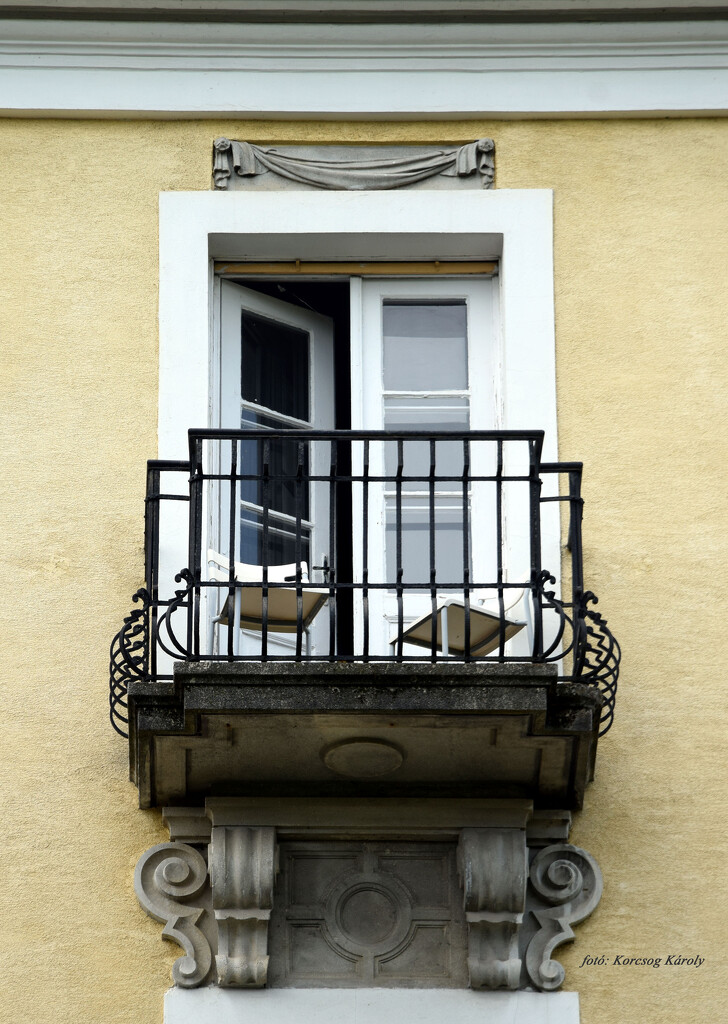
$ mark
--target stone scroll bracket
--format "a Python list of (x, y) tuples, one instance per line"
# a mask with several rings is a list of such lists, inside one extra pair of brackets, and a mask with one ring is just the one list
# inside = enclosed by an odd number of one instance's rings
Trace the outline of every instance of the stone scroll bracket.
[(550, 845), (541, 850), (532, 861), (530, 872), (530, 887), (541, 903), (541, 907), (531, 911), (540, 928), (529, 942), (526, 952), (526, 966), (529, 979), (534, 986), (543, 991), (557, 990), (564, 981), (565, 973), (561, 964), (551, 958), (556, 947), (575, 939), (571, 925), (580, 923), (590, 915), (599, 903), (603, 887), (601, 872), (594, 858), (584, 850), (566, 843)]
[[(155, 919), (164, 923), (163, 937), (179, 944), (186, 954), (175, 962), (172, 972), (174, 984), (192, 989), (211, 980), (216, 972), (216, 982), (223, 987), (258, 988), (266, 985), (268, 965), (268, 927), (273, 901), (274, 880), (278, 865), (274, 828), (224, 827), (212, 828), (203, 814), (183, 813), (170, 809), (164, 814), (171, 833), (177, 840), (155, 846), (142, 855), (136, 867), (134, 886), (139, 901), (146, 912)], [(212, 940), (202, 924), (211, 898), (217, 941)], [(209, 867), (202, 853), (192, 845), (199, 846), (208, 854)], [(178, 841), (183, 836), (189, 843)]]
[(218, 983), (225, 987), (260, 988), (266, 985), (268, 968), (268, 930), (273, 900), (274, 881), (278, 870), (278, 855), (274, 829), (270, 827), (214, 827), (212, 831), (210, 850), (210, 872), (213, 896), (213, 907), (218, 930), (218, 953), (215, 959)]
[(461, 834), (458, 851), (458, 861), (464, 896), (464, 904), (469, 933), (468, 967), (471, 987), (476, 989), (519, 988), (521, 974), (521, 960), (519, 954), (519, 930), (522, 923), (525, 906), (528, 865), (525, 829), (464, 829)]
[[(211, 800), (208, 808), (168, 809), (164, 814), (172, 841), (154, 846), (139, 858), (133, 885), (144, 911), (164, 925), (162, 935), (184, 950), (171, 969), (174, 983), (184, 989), (214, 983), (223, 988), (262, 988), (269, 982), (269, 927), (275, 900), (273, 957), (284, 955), (277, 923), (298, 913), (289, 880), (275, 888), (279, 865), (278, 843), (315, 864), (323, 883), (347, 850), (334, 887), (321, 905), (321, 933), (339, 940), (345, 955), (354, 940), (358, 958), (375, 958), (393, 945), (404, 948), (418, 927), (427, 925), (430, 943), (436, 931), (460, 928), (459, 944), (448, 943), (451, 988), (468, 983), (475, 990), (556, 990), (564, 983), (564, 967), (553, 958), (558, 947), (575, 939), (573, 928), (593, 912), (602, 894), (602, 876), (591, 854), (567, 842), (571, 816), (565, 811), (534, 811), (529, 801), (456, 801), (457, 807), (438, 801), (411, 801), (395, 815), (389, 801), (370, 801), (360, 810), (346, 802), (239, 800)], [(403, 894), (393, 865), (411, 863), (423, 911), (402, 914), (415, 898)], [(359, 847), (383, 859), (377, 873), (349, 865)], [(434, 872), (433, 844), (450, 858), (450, 881), (445, 885), (441, 868)], [(396, 922), (412, 920), (402, 936), (389, 919), (397, 905)], [(314, 917), (308, 888), (304, 916), (309, 925)], [(285, 976), (274, 959), (275, 985)], [(325, 983), (336, 988), (338, 975)]]
[[(469, 932), (468, 970), (472, 989), (522, 988), (529, 983), (541, 991), (552, 991), (561, 987), (565, 976), (564, 968), (551, 957), (557, 947), (576, 938), (570, 925), (581, 923), (596, 907), (602, 895), (602, 877), (596, 861), (586, 851), (566, 843), (552, 844), (539, 849), (533, 858), (529, 872), (526, 832), (516, 829), (463, 829), (459, 843), (458, 860)], [(536, 921), (536, 930), (522, 928), (527, 913)]]
[(472, 187), (492, 189), (495, 173), (494, 155), (495, 145), (491, 138), (479, 139), (458, 147), (435, 148), (420, 146), (304, 146), (262, 147), (247, 142), (220, 137), (213, 144), (213, 186), (215, 190), (246, 189), (269, 189), (386, 190), (413, 187), (440, 188)]
[(134, 881), (135, 892), (144, 910), (156, 920), (164, 923), (163, 938), (173, 941), (182, 947), (185, 955), (175, 961), (172, 971), (174, 983), (180, 987), (191, 988), (199, 986), (208, 979), (212, 964), (212, 949), (208, 938), (198, 924), (204, 912), (204, 893), (207, 888), (207, 865), (202, 855), (191, 846), (181, 843), (170, 842), (156, 845), (143, 854), (136, 866)]

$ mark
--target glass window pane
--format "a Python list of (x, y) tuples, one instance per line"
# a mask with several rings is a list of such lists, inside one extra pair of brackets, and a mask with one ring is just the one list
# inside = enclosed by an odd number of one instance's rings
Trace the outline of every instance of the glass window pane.
[[(309, 443), (290, 439), (272, 438), (267, 442), (268, 459), (267, 505), (270, 509), (307, 519), (309, 515)], [(266, 442), (262, 439), (241, 440), (239, 448), (239, 474), (253, 479), (243, 479), (240, 483), (239, 497), (245, 501), (262, 506), (267, 498), (263, 478)], [(241, 428), (281, 427), (271, 418), (244, 408), (241, 420)]]
[[(268, 525), (267, 550), (266, 565), (278, 565), (296, 562), (297, 555), (295, 529), (276, 520), (274, 516), (269, 516)], [(240, 549), (239, 560), (248, 564), (259, 565), (264, 564), (263, 536), (263, 519), (261, 514), (248, 510), (243, 510), (240, 523)], [(301, 531), (300, 554), (301, 560), (310, 564), (310, 530), (303, 526)]]
[(464, 302), (453, 304), (396, 304), (385, 301), (383, 309), (383, 381), (385, 390), (415, 390), (436, 391), (468, 388), (466, 306)]
[[(470, 417), (469, 402), (468, 398), (423, 396), (418, 398), (388, 397), (384, 399), (384, 429), (395, 431), (416, 430), (445, 431), (449, 430), (465, 432), (469, 430)], [(435, 476), (462, 476), (464, 461), (464, 447), (462, 441), (445, 442), (440, 440), (435, 446)], [(416, 442), (412, 441), (403, 443), (403, 471), (406, 476), (428, 476), (430, 469), (430, 446), (428, 441)], [(387, 474), (394, 475), (397, 467), (397, 442), (387, 442), (385, 464)], [(442, 485), (442, 489), (451, 490), (457, 485), (453, 481)]]
[(260, 405), (306, 422), (309, 418), (309, 336), (307, 332), (243, 311), (241, 333), (242, 344), (241, 375), (241, 394), (243, 401)]
[[(435, 570), (438, 585), (460, 583), (463, 578), (463, 507), (462, 500), (442, 498), (437, 501), (435, 509)], [(428, 583), (430, 578), (430, 516), (427, 498), (403, 498), (402, 507), (402, 563), (404, 583)], [(392, 497), (386, 500), (386, 535), (387, 583), (396, 584), (397, 576), (396, 542), (397, 538), (396, 504)]]

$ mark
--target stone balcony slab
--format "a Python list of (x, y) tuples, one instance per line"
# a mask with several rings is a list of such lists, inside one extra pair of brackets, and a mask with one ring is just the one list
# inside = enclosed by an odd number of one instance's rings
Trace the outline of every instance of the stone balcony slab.
[(592, 778), (602, 697), (592, 686), (557, 683), (555, 667), (529, 664), (335, 663), (198, 663), (177, 663), (172, 682), (151, 684), (134, 683), (129, 688), (131, 777), (139, 787), (141, 805), (182, 804), (215, 795), (405, 797), (444, 796), (530, 799), (540, 807), (581, 807), (585, 785)]

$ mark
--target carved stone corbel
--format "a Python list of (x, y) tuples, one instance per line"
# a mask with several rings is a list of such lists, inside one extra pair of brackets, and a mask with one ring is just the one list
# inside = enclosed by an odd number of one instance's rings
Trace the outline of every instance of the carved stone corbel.
[(519, 930), (524, 916), (528, 864), (525, 832), (521, 829), (469, 829), (462, 830), (458, 850), (458, 865), (464, 891), (464, 902), (469, 935), (468, 967), (471, 987), (475, 989), (519, 988), (521, 963), (518, 948)]
[(213, 906), (218, 929), (218, 953), (215, 959), (219, 985), (227, 987), (261, 988), (266, 985), (268, 966), (268, 929), (273, 900), (274, 879), (278, 869), (275, 829), (271, 827), (213, 827), (209, 851)]
[(172, 974), (175, 984), (188, 988), (199, 986), (206, 980), (212, 966), (212, 952), (208, 940), (197, 925), (204, 908), (200, 904), (192, 905), (188, 902), (201, 895), (207, 883), (207, 866), (201, 854), (191, 847), (180, 843), (164, 843), (155, 846), (144, 853), (137, 863), (134, 881), (135, 892), (144, 910), (157, 921), (164, 922), (163, 938), (176, 942), (184, 949), (185, 955), (177, 959), (173, 965)]
[(565, 973), (561, 964), (550, 957), (557, 946), (573, 940), (575, 936), (570, 926), (586, 919), (596, 907), (601, 897), (603, 884), (600, 870), (593, 857), (585, 851), (569, 844), (556, 844), (543, 849), (533, 860), (530, 872), (530, 884), (539, 896), (555, 906), (531, 911), (541, 928), (528, 944), (525, 958), (528, 976), (536, 988), (546, 991), (558, 989), (563, 982)]

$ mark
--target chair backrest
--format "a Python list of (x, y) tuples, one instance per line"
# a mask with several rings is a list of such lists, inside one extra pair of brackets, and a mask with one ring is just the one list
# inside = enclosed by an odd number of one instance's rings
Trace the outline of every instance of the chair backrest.
[[(212, 549), (208, 549), (208, 572), (209, 578), (217, 582), (224, 582), (229, 580), (230, 561)], [(268, 581), (272, 583), (290, 582), (295, 588), (297, 571), (299, 563), (272, 565), (267, 566)], [(262, 566), (248, 563), (234, 562), (234, 577), (237, 582), (246, 583), (262, 583), (264, 570)], [(309, 583), (307, 562), (300, 562), (301, 575), (301, 583)]]
[[(471, 601), (474, 605), (483, 607), (489, 611), (499, 611), (499, 593), (497, 588), (489, 588), (481, 590), (473, 591), (471, 597)], [(522, 585), (517, 588), (507, 588), (502, 591), (504, 604), (502, 609), (506, 612), (515, 607), (523, 598), (525, 589)]]

